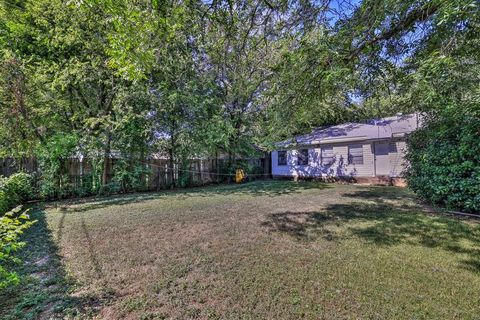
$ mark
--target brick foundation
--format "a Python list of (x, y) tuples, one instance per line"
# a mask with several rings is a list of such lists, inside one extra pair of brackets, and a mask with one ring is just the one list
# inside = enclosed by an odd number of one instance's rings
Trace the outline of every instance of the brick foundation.
[(313, 177), (291, 176), (286, 176), (274, 175), (272, 179), (295, 180), (293, 181), (302, 180), (320, 181), (330, 183), (354, 183), (370, 185), (380, 185), (391, 186), (406, 187), (407, 185), (405, 178), (397, 177), (380, 176), (374, 177), (349, 177), (351, 176), (335, 177), (332, 176), (328, 177)]

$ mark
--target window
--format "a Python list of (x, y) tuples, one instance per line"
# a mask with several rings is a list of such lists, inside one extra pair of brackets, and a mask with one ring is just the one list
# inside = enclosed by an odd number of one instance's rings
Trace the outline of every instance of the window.
[(335, 160), (333, 151), (333, 147), (322, 147), (321, 150), (321, 164), (324, 165), (331, 165)]
[(363, 146), (360, 144), (356, 145), (351, 145), (348, 147), (349, 153), (349, 164), (363, 164)]
[(297, 164), (300, 165), (308, 165), (308, 158), (309, 160), (308, 153), (308, 149), (299, 149), (297, 153)]
[(395, 153), (399, 152), (397, 150), (397, 144), (395, 142), (391, 142), (389, 145), (389, 153)]
[(287, 152), (285, 151), (278, 151), (278, 164), (279, 166), (283, 165), (287, 165)]

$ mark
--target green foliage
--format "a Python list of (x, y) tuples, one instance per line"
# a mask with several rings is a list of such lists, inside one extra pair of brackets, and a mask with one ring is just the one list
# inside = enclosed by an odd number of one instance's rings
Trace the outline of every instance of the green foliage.
[(447, 112), (428, 118), (423, 128), (414, 133), (409, 139), (407, 158), (411, 162), (407, 172), (408, 186), (424, 199), (432, 203), (454, 209), (470, 212), (480, 212), (480, 113), (459, 115)]
[(8, 193), (15, 196), (16, 199), (20, 202), (34, 198), (33, 194), (32, 181), (32, 177), (29, 173), (20, 172), (14, 174), (10, 176), (4, 186)]
[(19, 237), (21, 236), (25, 229), (29, 228), (35, 221), (30, 221), (29, 217), (26, 211), (22, 211), (21, 207), (18, 207), (13, 210), (6, 213), (0, 218), (0, 290), (12, 285), (18, 284), (19, 278), (16, 272), (11, 270), (13, 265), (21, 261), (13, 254), (25, 245), (25, 242), (19, 241)]
[(178, 186), (181, 187), (190, 187), (194, 185), (193, 180), (192, 174), (189, 171), (188, 161), (184, 161), (180, 166), (179, 176), (178, 181)]
[(150, 170), (147, 169), (145, 165), (137, 162), (120, 159), (114, 163), (114, 176), (110, 188), (110, 192), (119, 191), (125, 192), (133, 190), (138, 191), (146, 190), (146, 175), (150, 173)]
[[(450, 108), (459, 108), (478, 100), (479, 7), (476, 0), (441, 1), (437, 0), (336, 1), (287, 1), (277, 0), (163, 2), (142, 0), (97, 1), (27, 0), (13, 3), (0, 2), (0, 156), (20, 157), (33, 156), (40, 158), (42, 195), (46, 197), (62, 197), (103, 192), (142, 190), (146, 184), (141, 163), (154, 152), (170, 158), (169, 167), (188, 168), (193, 158), (213, 158), (225, 153), (228, 159), (221, 171), (234, 173), (238, 158), (251, 156), (256, 148), (273, 149), (275, 142), (323, 125), (414, 111), (439, 111)], [(88, 157), (91, 171), (74, 182), (68, 174), (68, 159), (74, 155)], [(179, 185), (186, 186), (193, 184), (190, 174), (178, 174)], [(112, 155), (123, 160), (114, 165), (115, 176), (111, 177), (110, 162)], [(173, 186), (178, 175), (171, 175)]]
[[(11, 156), (15, 157), (32, 156), (34, 149), (38, 143), (36, 121), (31, 118), (32, 109), (26, 96), (31, 84), (31, 75), (20, 57), (9, 48), (2, 49), (0, 46), (0, 151), (0, 157)], [(29, 91), (28, 94), (34, 96), (33, 92)]]
[[(336, 46), (335, 39), (323, 25), (317, 29), (297, 35), (297, 39), (281, 42), (278, 62), (274, 66), (273, 84), (268, 93), (269, 100), (271, 107), (266, 110), (267, 118), (267, 137), (275, 141), (281, 140), (296, 134), (307, 132), (318, 126), (341, 122), (352, 118), (352, 111), (356, 111), (355, 105), (350, 100), (348, 94), (354, 91), (359, 79), (348, 65), (343, 61), (344, 57), (331, 51)], [(292, 42), (296, 44), (292, 51)]]
[(40, 192), (43, 197), (63, 197), (67, 195), (71, 192), (73, 187), (69, 179), (68, 173), (68, 169), (65, 161), (74, 156), (77, 149), (78, 141), (78, 136), (71, 134), (58, 134), (53, 136), (45, 143), (44, 143), (39, 151), (38, 158), (41, 171), (40, 186)]
[[(408, 142), (409, 149), (407, 157), (410, 162), (407, 175), (410, 187), (421, 197), (431, 203), (468, 212), (480, 212), (480, 57), (477, 53), (480, 49), (480, 35), (477, 30), (480, 25), (480, 9), (469, 1), (461, 1), (455, 6), (445, 6), (438, 17), (437, 30), (412, 60), (418, 67), (415, 73), (411, 73), (405, 80), (408, 84), (404, 99), (416, 104), (419, 109), (427, 111), (423, 128), (414, 134)], [(455, 42), (455, 45), (438, 46), (440, 43)], [(459, 31), (458, 26), (463, 24)]]
[(27, 200), (35, 198), (32, 182), (33, 183), (32, 176), (26, 173), (20, 172), (14, 174), (9, 177), (0, 177), (0, 214), (7, 211)]
[(9, 210), (12, 204), (6, 192), (0, 188), (0, 212), (4, 212), (8, 210)]

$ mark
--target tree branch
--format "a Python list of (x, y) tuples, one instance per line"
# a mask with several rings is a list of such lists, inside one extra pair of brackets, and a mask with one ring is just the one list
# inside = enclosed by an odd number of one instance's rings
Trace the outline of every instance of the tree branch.
[(413, 10), (402, 19), (393, 27), (383, 32), (369, 41), (364, 41), (350, 53), (346, 60), (349, 61), (359, 55), (361, 51), (368, 47), (373, 45), (381, 41), (388, 40), (411, 27), (411, 26), (417, 22), (424, 21), (436, 13), (440, 6), (440, 3), (434, 3), (430, 2), (421, 7), (417, 8)]

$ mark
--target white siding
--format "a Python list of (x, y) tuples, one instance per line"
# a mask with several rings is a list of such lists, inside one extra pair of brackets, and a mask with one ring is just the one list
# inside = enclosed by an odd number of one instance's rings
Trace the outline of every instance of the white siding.
[[(297, 150), (287, 150), (287, 165), (283, 166), (278, 166), (278, 156), (277, 151), (272, 152), (272, 175), (277, 176), (321, 177), (330, 176), (341, 176), (370, 177), (375, 176), (375, 158), (373, 148), (373, 142), (362, 142), (363, 150), (363, 164), (349, 164), (348, 157), (348, 148), (349, 144), (344, 143), (327, 146), (333, 146), (334, 162), (330, 165), (322, 166), (321, 161), (321, 147), (315, 146), (309, 147), (309, 161), (308, 165), (297, 165)], [(389, 151), (390, 176), (395, 177), (400, 177), (405, 167), (405, 161), (404, 157), (405, 153), (406, 145), (404, 141), (391, 141)], [(360, 143), (356, 142), (351, 144), (357, 145)]]
[[(363, 143), (363, 165), (355, 164), (357, 165), (351, 164), (347, 166), (347, 171), (354, 172), (353, 176), (365, 177), (369, 177), (374, 176), (374, 159), (373, 148), (371, 143)], [(348, 144), (346, 148), (347, 156), (348, 160)]]
[[(374, 176), (374, 158), (371, 143), (363, 142), (363, 164), (348, 164), (348, 144), (327, 145), (333, 147), (333, 151), (335, 158), (333, 163), (328, 166), (321, 166), (321, 147), (318, 146), (309, 148), (309, 164), (304, 166), (297, 165), (297, 159), (296, 150), (287, 150), (287, 166), (278, 166), (278, 155), (276, 151), (272, 152), (272, 174), (275, 176), (292, 176), (309, 177), (332, 176), (346, 176), (369, 177)], [(354, 142), (357, 146), (360, 143)]]
[(405, 168), (406, 160), (404, 159), (406, 148), (406, 143), (403, 141), (391, 141), (390, 144), (389, 156), (390, 158), (390, 176), (394, 177), (398, 177), (402, 175), (402, 173)]

